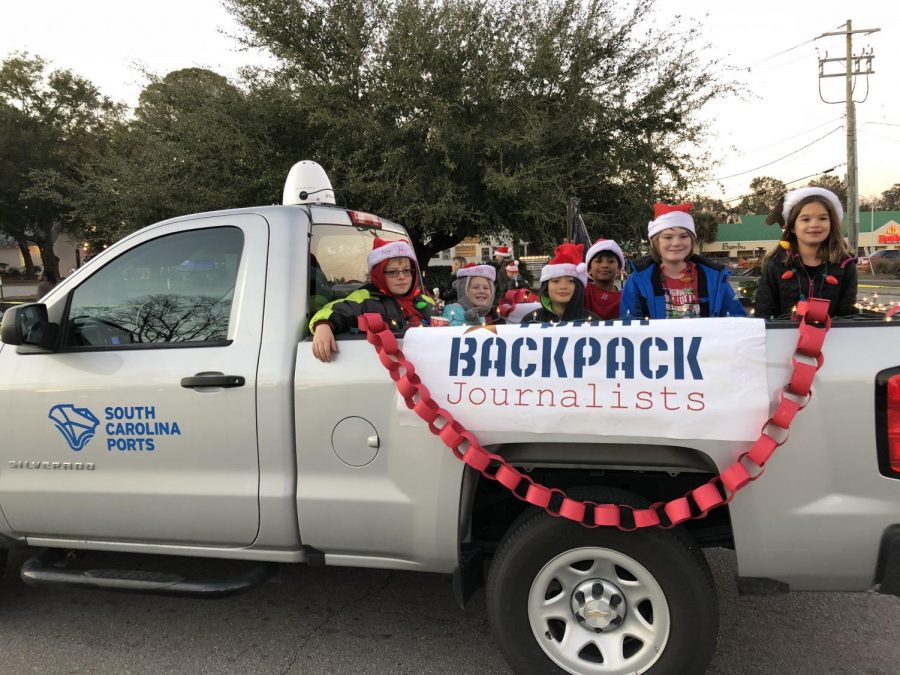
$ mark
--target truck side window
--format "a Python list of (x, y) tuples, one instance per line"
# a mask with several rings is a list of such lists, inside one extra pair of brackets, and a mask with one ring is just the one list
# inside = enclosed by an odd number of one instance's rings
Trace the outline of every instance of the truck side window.
[(243, 246), (243, 233), (237, 227), (221, 227), (182, 232), (157, 238), (132, 249), (105, 265), (74, 291), (69, 309), (64, 344), (71, 347), (136, 345), (171, 343), (224, 343), (227, 339), (232, 300)]

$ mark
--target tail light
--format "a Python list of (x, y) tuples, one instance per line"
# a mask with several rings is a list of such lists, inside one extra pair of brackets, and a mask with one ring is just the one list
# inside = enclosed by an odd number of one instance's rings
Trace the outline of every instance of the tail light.
[(876, 378), (876, 434), (878, 450), (879, 467), (882, 475), (895, 478), (900, 478), (900, 368), (894, 368), (880, 372)]
[(348, 210), (347, 212), (353, 225), (360, 227), (377, 228), (375, 229), (381, 228), (381, 221), (378, 216), (364, 212), (352, 210)]
[(887, 380), (887, 403), (886, 418), (889, 461), (892, 471), (900, 473), (900, 375), (896, 375)]

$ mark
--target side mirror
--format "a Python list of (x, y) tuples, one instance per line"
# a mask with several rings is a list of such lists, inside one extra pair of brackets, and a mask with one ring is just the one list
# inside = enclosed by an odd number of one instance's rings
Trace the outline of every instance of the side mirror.
[(3, 314), (2, 323), (0, 323), (0, 340), (6, 344), (15, 345), (31, 345), (46, 348), (51, 348), (55, 335), (55, 327), (49, 323), (46, 305), (39, 303), (34, 303), (12, 307)]

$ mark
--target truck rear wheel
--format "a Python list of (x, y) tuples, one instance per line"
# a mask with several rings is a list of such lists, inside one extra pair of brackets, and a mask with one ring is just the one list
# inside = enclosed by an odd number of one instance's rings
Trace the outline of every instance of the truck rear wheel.
[[(487, 601), (491, 623), (501, 649), (513, 670), (518, 673), (565, 673), (615, 675), (627, 673), (702, 673), (713, 656), (718, 635), (718, 603), (711, 572), (701, 552), (682, 532), (659, 530), (624, 532), (609, 528), (589, 529), (539, 511), (519, 525), (500, 546), (491, 567), (487, 589)], [(596, 501), (634, 504), (634, 494), (606, 490)]]

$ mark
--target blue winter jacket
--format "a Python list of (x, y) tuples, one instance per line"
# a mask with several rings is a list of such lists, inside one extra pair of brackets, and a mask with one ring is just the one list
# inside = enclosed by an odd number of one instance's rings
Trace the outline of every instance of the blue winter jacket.
[[(635, 318), (666, 319), (665, 297), (659, 266), (648, 256), (635, 266), (635, 270), (628, 277), (622, 292), (620, 311), (620, 318)], [(701, 317), (746, 316), (746, 311), (737, 299), (734, 291), (728, 281), (730, 274), (729, 270), (705, 258), (694, 254), (688, 260), (695, 263), (702, 272), (698, 275), (699, 283), (698, 293), (700, 306)]]

